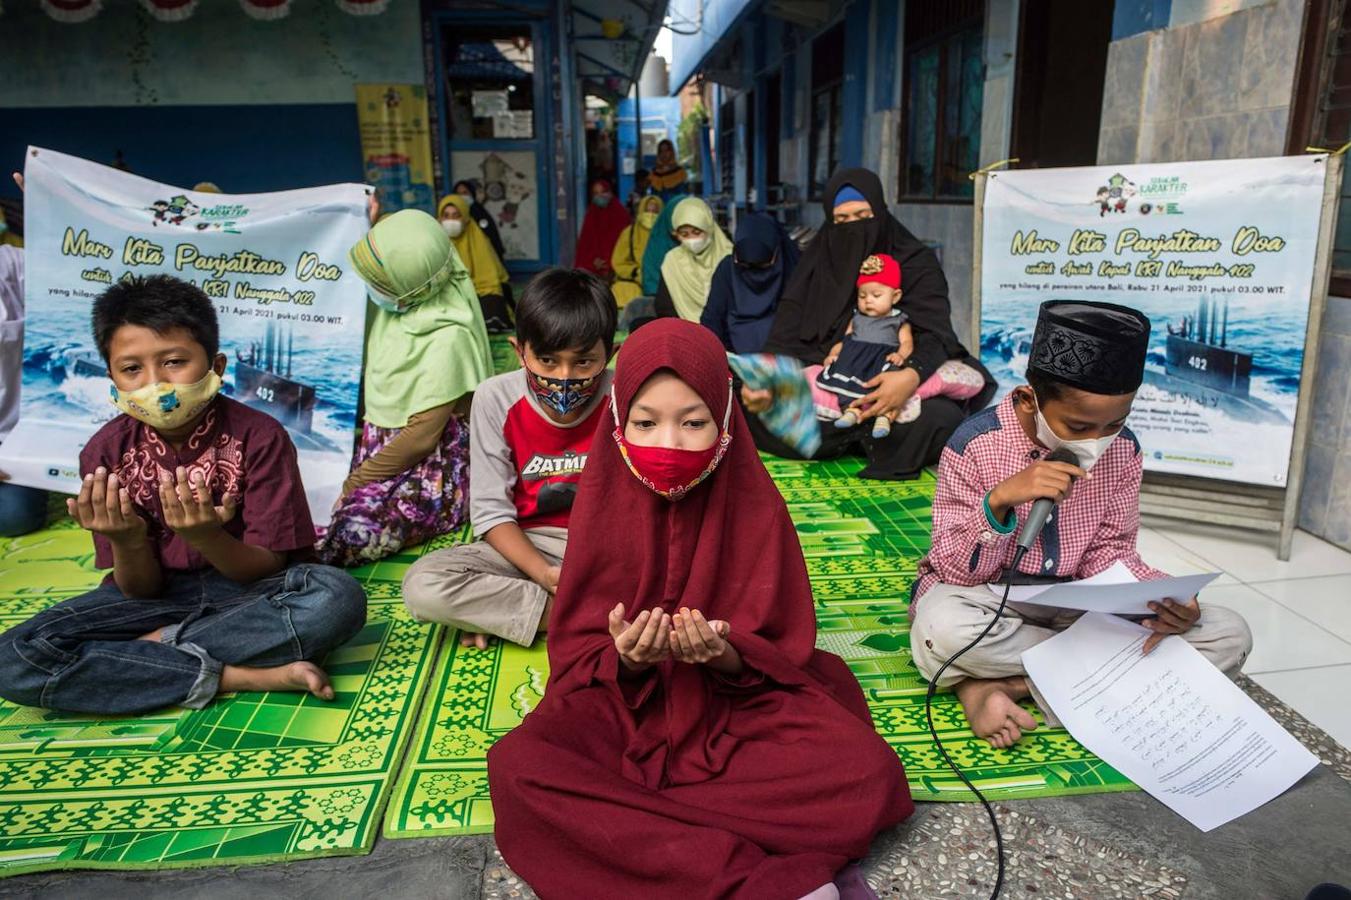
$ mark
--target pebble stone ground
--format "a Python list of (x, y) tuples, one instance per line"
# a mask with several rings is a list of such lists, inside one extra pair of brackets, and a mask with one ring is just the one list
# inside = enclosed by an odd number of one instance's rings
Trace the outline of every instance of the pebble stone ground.
[[(1167, 843), (1154, 843), (1155, 853), (1148, 856), (1125, 850), (1102, 837), (1078, 833), (1074, 807), (1090, 798), (1067, 798), (1049, 801), (1030, 800), (995, 806), (1005, 840), (1007, 867), (1003, 896), (1014, 898), (1122, 900), (1224, 896), (1239, 900), (1276, 900), (1265, 893), (1231, 894), (1163, 861), (1171, 859)], [(869, 883), (883, 900), (909, 899), (988, 898), (996, 876), (995, 847), (987, 815), (977, 803), (921, 804), (912, 820), (879, 837), (863, 867)], [(1239, 684), (1342, 779), (1351, 782), (1351, 752), (1244, 676)], [(494, 848), (484, 869), (482, 900), (533, 900), (535, 893), (508, 867)], [(1130, 804), (1132, 813), (1143, 807), (1151, 817), (1173, 816), (1157, 804), (1136, 794), (1092, 797), (1098, 807)], [(1342, 846), (1351, 848), (1351, 821), (1329, 824), (1342, 830)], [(1351, 849), (1347, 849), (1342, 878), (1351, 877)], [(1308, 887), (1330, 876), (1318, 873)], [(1126, 813), (1121, 824), (1124, 829), (1134, 817)]]
[[(1008, 866), (1003, 897), (1019, 900), (1177, 900), (1299, 900), (1320, 881), (1351, 881), (1351, 752), (1246, 677), (1239, 684), (1321, 759), (1323, 766), (1270, 805), (1205, 835), (1146, 795), (1135, 793), (1020, 801), (995, 805), (1006, 841)], [(0, 896), (40, 900), (265, 900), (344, 900), (349, 897), (469, 900), (528, 900), (536, 895), (500, 858), (490, 836), (377, 841), (371, 854), (250, 867), (150, 872), (75, 872), (38, 874), (0, 880)], [(940, 900), (988, 897), (995, 875), (993, 840), (985, 813), (978, 804), (925, 803), (906, 823), (880, 836), (862, 866), (866, 878), (883, 900)]]

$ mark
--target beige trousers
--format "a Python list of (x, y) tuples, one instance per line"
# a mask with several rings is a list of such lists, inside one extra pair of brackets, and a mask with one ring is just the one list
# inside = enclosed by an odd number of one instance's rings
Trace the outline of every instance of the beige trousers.
[[(982, 632), (998, 608), (1000, 599), (984, 585), (972, 587), (937, 583), (916, 602), (916, 612), (911, 625), (911, 652), (917, 668), (931, 681), (943, 664)], [(938, 684), (944, 689), (966, 679), (996, 679), (1026, 674), (1021, 661), (1021, 653), (1071, 626), (1082, 612), (1011, 601), (989, 634), (945, 670)], [(1252, 648), (1252, 635), (1245, 620), (1235, 611), (1202, 603), (1201, 621), (1181, 636), (1227, 676), (1236, 677)], [(1032, 696), (1050, 724), (1059, 725), (1036, 685), (1028, 678)]]
[[(412, 565), (403, 579), (403, 598), (409, 611), (418, 622), (435, 622), (475, 633), (491, 634), (523, 646), (529, 646), (535, 639), (549, 595), (483, 540), (429, 553)], [(525, 531), (526, 536), (551, 565), (561, 565), (567, 540), (567, 529), (559, 527), (542, 527)]]

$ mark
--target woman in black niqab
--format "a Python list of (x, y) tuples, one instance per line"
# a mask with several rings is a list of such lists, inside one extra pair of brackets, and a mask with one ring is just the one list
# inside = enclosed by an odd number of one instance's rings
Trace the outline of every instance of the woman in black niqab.
[[(862, 168), (841, 170), (828, 183), (824, 196), (825, 224), (806, 249), (780, 299), (765, 352), (795, 357), (805, 365), (821, 365), (833, 344), (842, 339), (856, 307), (856, 281), (862, 261), (871, 254), (888, 253), (900, 263), (905, 285), (900, 307), (908, 314), (914, 333), (914, 350), (902, 369), (879, 375), (872, 393), (856, 402), (864, 422), (887, 409), (900, 409), (916, 388), (947, 360), (960, 360), (985, 375), (986, 389), (966, 402), (937, 396), (923, 400), (919, 419), (895, 425), (888, 437), (874, 441), (865, 425), (843, 431), (823, 422), (822, 445), (815, 458), (827, 458), (861, 452), (870, 460), (860, 477), (893, 480), (915, 478), (925, 465), (935, 464), (950, 435), (967, 415), (984, 407), (995, 390), (994, 380), (963, 346), (953, 330), (947, 282), (936, 255), (888, 211), (878, 175)], [(834, 222), (837, 195), (851, 187), (867, 200), (873, 216), (841, 223)], [(768, 452), (793, 458), (797, 454), (761, 426), (758, 415), (749, 417), (758, 447)], [(763, 407), (762, 399), (743, 389), (742, 398), (750, 412)]]

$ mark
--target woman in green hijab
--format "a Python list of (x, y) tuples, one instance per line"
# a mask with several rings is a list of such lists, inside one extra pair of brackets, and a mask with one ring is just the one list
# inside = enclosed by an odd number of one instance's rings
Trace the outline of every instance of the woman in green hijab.
[(356, 565), (380, 559), (409, 546), (460, 528), (467, 519), (469, 450), (468, 411), (472, 391), (493, 372), (488, 337), (472, 279), (438, 221), (422, 211), (404, 210), (383, 218), (349, 252), (349, 261), (365, 283), (371, 304), (364, 370), (365, 414), (362, 435), (330, 525), (317, 547), (321, 561), (333, 565)]

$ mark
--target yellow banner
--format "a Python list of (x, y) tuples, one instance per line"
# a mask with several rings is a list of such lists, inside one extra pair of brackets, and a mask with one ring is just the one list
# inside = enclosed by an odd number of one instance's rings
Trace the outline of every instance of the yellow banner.
[(359, 84), (355, 86), (365, 178), (377, 191), (381, 214), (413, 207), (434, 214), (433, 166), (426, 89), (422, 84)]

